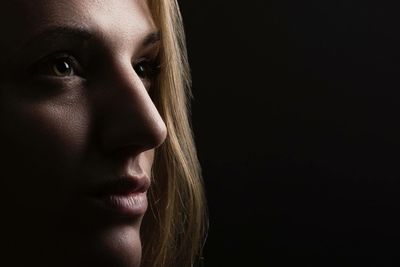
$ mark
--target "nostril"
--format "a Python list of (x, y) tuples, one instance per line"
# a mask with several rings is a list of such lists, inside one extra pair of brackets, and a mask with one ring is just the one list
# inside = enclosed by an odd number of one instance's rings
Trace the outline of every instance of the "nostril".
[(147, 149), (151, 149), (156, 148), (162, 145), (164, 142), (167, 136), (167, 128), (165, 123), (159, 114), (158, 116), (154, 116), (151, 120), (147, 120), (145, 123), (148, 125), (142, 125), (142, 129), (141, 142), (145, 147)]
[(163, 144), (167, 137), (167, 129), (166, 125), (161, 117), (158, 113), (155, 113), (155, 109), (152, 109), (152, 114), (148, 109), (146, 113), (144, 110), (138, 111), (138, 110), (130, 112), (131, 116), (127, 117), (127, 113), (121, 116), (110, 116), (103, 122), (101, 138), (102, 149), (113, 153), (117, 151), (131, 151), (127, 153), (140, 153), (147, 150), (157, 148)]
[(167, 128), (165, 122), (161, 120), (157, 125), (154, 130), (154, 148), (156, 148), (163, 144), (167, 137), (168, 133)]

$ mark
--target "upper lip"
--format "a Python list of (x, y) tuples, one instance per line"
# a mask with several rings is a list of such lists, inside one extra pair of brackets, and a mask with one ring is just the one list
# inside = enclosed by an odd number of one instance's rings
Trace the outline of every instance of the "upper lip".
[(91, 187), (89, 191), (90, 195), (96, 197), (100, 197), (114, 195), (129, 195), (137, 193), (141, 193), (146, 192), (149, 188), (150, 184), (150, 180), (147, 175), (144, 174), (140, 175), (130, 175), (122, 176), (99, 183)]

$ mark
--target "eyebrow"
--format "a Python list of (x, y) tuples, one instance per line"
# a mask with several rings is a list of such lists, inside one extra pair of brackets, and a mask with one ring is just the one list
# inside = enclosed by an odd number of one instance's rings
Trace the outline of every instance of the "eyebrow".
[(26, 47), (32, 44), (40, 42), (41, 43), (50, 41), (54, 41), (60, 39), (85, 40), (90, 40), (93, 36), (89, 29), (85, 27), (81, 26), (51, 26), (40, 32), (31, 37), (28, 41), (24, 43), (23, 47)]
[[(70, 42), (82, 43), (89, 40), (94, 39), (94, 35), (92, 31), (87, 27), (81, 25), (63, 26), (50, 26), (43, 30), (35, 34), (21, 45), (18, 50), (23, 50), (28, 47), (42, 44), (47, 43), (47, 44), (57, 46), (61, 42), (72, 41)], [(154, 31), (146, 35), (140, 45), (142, 47), (150, 46), (155, 44), (161, 40), (161, 34), (159, 30), (154, 30)]]
[(147, 35), (144, 40), (143, 45), (144, 46), (151, 45), (156, 43), (160, 41), (161, 39), (161, 34), (159, 30), (157, 30)]
[[(81, 26), (52, 26), (40, 32), (30, 39), (27, 43), (35, 42), (36, 40), (47, 39), (54, 39), (61, 36), (70, 36), (79, 39), (87, 40), (93, 38), (93, 34), (88, 28)], [(147, 35), (144, 39), (143, 45), (148, 45), (153, 44), (161, 40), (161, 35), (159, 30), (155, 30)]]

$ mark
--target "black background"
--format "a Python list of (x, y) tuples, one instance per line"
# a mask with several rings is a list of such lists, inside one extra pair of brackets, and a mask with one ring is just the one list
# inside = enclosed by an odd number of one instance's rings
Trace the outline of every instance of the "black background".
[(204, 0), (200, 1), (180, 1), (185, 24), (190, 62), (192, 71), (194, 96), (192, 114), (194, 130), (208, 195), (210, 214), (210, 229), (205, 251), (205, 266), (398, 266), (400, 226), (399, 211), (399, 119), (400, 21), (399, 8), (391, 1), (277, 0), (253, 1)]

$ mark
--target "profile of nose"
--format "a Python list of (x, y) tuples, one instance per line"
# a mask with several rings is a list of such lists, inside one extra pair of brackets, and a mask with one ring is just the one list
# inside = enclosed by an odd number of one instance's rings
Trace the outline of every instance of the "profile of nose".
[(104, 82), (102, 86), (99, 106), (97, 110), (101, 111), (100, 117), (101, 129), (100, 135), (102, 148), (110, 151), (115, 150), (131, 150), (131, 153), (138, 153), (158, 147), (165, 141), (167, 134), (166, 126), (151, 98), (141, 79), (134, 71), (130, 65), (117, 66), (108, 72), (103, 79)]

